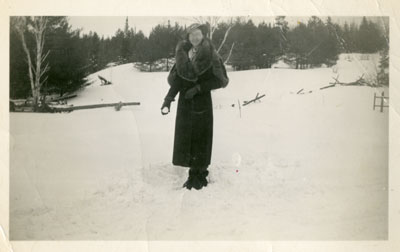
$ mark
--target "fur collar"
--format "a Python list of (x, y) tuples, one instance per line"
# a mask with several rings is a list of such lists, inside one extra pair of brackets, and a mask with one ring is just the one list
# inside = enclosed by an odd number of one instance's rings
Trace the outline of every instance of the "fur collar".
[(221, 58), (208, 38), (204, 37), (202, 42), (200, 43), (198, 51), (193, 61), (189, 60), (188, 51), (192, 48), (192, 44), (187, 40), (183, 40), (179, 42), (176, 47), (175, 56), (176, 61), (175, 65), (177, 73), (180, 77), (186, 80), (195, 82), (201, 74), (205, 72), (211, 67), (213, 67), (213, 71), (216, 76), (221, 80), (221, 86), (226, 87), (229, 80), (226, 73), (225, 67)]

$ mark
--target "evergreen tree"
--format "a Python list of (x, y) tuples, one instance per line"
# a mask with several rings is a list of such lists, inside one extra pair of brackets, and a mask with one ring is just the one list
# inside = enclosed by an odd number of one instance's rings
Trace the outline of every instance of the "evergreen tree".
[(332, 21), (330, 17), (327, 18), (326, 26), (326, 30), (327, 32), (326, 37), (323, 41), (320, 47), (320, 52), (322, 56), (323, 60), (323, 61), (327, 66), (331, 66), (335, 64), (338, 58), (339, 52), (340, 54), (341, 36), (340, 27), (332, 23)]
[(143, 62), (145, 61), (145, 57), (143, 55), (143, 47), (146, 46), (146, 39), (147, 39), (141, 30), (138, 30), (140, 31), (136, 33), (134, 37), (131, 41), (131, 45), (133, 49), (133, 55), (132, 53), (133, 62)]
[(377, 81), (378, 85), (383, 85), (388, 86), (389, 84), (389, 58), (388, 54), (389, 48), (388, 46), (384, 46), (383, 50), (380, 53), (380, 57), (379, 71), (377, 77)]
[(343, 41), (343, 48), (345, 53), (350, 53), (351, 49), (351, 39), (350, 30), (349, 26), (347, 22), (346, 21), (343, 27), (343, 33), (342, 37)]
[(123, 35), (124, 35), (121, 44), (122, 42), (121, 49), (121, 58), (123, 59), (122, 62), (124, 63), (129, 62), (129, 60), (132, 56), (132, 49), (130, 41), (133, 39), (134, 33), (133, 35), (133, 30), (129, 29), (128, 18), (127, 16), (125, 23), (125, 25)]
[(125, 36), (124, 32), (120, 29), (118, 29), (115, 34), (111, 39), (111, 49), (113, 53), (114, 57), (113, 56), (113, 61), (117, 62), (119, 64), (125, 62), (126, 58), (125, 59), (127, 52), (128, 52), (124, 42)]
[(232, 65), (238, 70), (245, 70), (249, 69), (256, 64), (256, 55), (257, 51), (256, 46), (257, 43), (256, 38), (256, 30), (258, 30), (250, 18), (246, 23), (236, 20), (235, 27), (231, 29), (235, 31), (235, 35), (231, 35), (233, 36), (236, 42), (235, 47), (232, 54), (231, 61)]
[(157, 59), (165, 58), (166, 60), (167, 66), (168, 64), (168, 59), (174, 55), (174, 50), (179, 38), (177, 35), (176, 31), (168, 24), (168, 26), (161, 25), (157, 25), (157, 26), (153, 28), (150, 34), (149, 39), (154, 47), (153, 48), (153, 56), (156, 60)]
[[(46, 77), (43, 77), (43, 83), (40, 88), (40, 94), (54, 93), (55, 92), (62, 94), (65, 92), (75, 90), (81, 86), (84, 82), (86, 59), (84, 50), (81, 46), (79, 35), (79, 31), (72, 31), (68, 23), (67, 17), (57, 16), (46, 17), (47, 23), (44, 41), (43, 51), (49, 53), (45, 60), (44, 64), (48, 63), (49, 69), (46, 73)], [(15, 35), (14, 17), (12, 17), (10, 31), (10, 96), (13, 98), (26, 98), (33, 95), (30, 86), (30, 82), (28, 77), (28, 68), (26, 56), (22, 57), (23, 53), (21, 38)], [(35, 46), (32, 36), (26, 31), (25, 36), (28, 49), (33, 53)]]
[(87, 72), (88, 63), (87, 52), (81, 45), (81, 40), (79, 31), (72, 31), (71, 28), (66, 19), (65, 18), (53, 31), (49, 33), (47, 38), (48, 42), (48, 48), (51, 52), (49, 55), (50, 68), (48, 81), (45, 87), (50, 92), (56, 91), (61, 95), (67, 92), (71, 92), (76, 90), (85, 83), (84, 77)]
[(372, 48), (370, 39), (372, 39), (370, 36), (370, 27), (368, 22), (365, 16), (364, 16), (360, 25), (359, 28), (357, 39), (357, 46), (361, 53), (370, 53)]
[(275, 27), (277, 27), (280, 35), (279, 38), (279, 42), (280, 50), (282, 54), (286, 52), (288, 48), (288, 45), (287, 34), (289, 30), (288, 23), (285, 19), (285, 16), (279, 16), (275, 18)]
[(282, 54), (281, 39), (281, 27), (276, 27), (272, 28), (270, 24), (267, 25), (264, 21), (257, 27), (256, 39), (257, 45), (256, 43), (255, 63), (258, 68), (271, 68), (272, 64), (276, 62), (278, 57)]
[(311, 50), (310, 41), (312, 41), (312, 36), (310, 31), (305, 24), (300, 22), (300, 23), (288, 33), (288, 37), (289, 49), (287, 57), (289, 61), (294, 61), (296, 68), (297, 69), (301, 68), (305, 68), (307, 63), (307, 53)]

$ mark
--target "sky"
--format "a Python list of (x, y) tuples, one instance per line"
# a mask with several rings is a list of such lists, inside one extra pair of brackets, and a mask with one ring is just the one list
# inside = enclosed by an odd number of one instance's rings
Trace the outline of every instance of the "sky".
[[(82, 29), (82, 34), (88, 34), (90, 31), (95, 32), (100, 36), (108, 37), (112, 37), (118, 29), (124, 30), (126, 16), (69, 16), (68, 18), (72, 29)], [(181, 17), (173, 16), (129, 16), (128, 21), (129, 27), (136, 28), (137, 33), (140, 29), (146, 37), (157, 24), (163, 24), (167, 25), (169, 19), (172, 26), (176, 22), (183, 26), (186, 24), (187, 26), (196, 21), (196, 17), (192, 16), (185, 16)], [(351, 23), (352, 22), (359, 23), (362, 17), (342, 17), (338, 16), (336, 17), (332, 17), (333, 22), (336, 22), (342, 25), (345, 22)], [(251, 18), (255, 25), (263, 21), (273, 23), (275, 16), (246, 16), (247, 19)], [(296, 25), (298, 21), (306, 23), (310, 16), (291, 17), (287, 16), (286, 19), (291, 27), (292, 26)], [(382, 19), (379, 17), (370, 17), (371, 20), (381, 23)], [(225, 20), (231, 17), (222, 17), (221, 20)], [(326, 17), (319, 17), (325, 22)]]

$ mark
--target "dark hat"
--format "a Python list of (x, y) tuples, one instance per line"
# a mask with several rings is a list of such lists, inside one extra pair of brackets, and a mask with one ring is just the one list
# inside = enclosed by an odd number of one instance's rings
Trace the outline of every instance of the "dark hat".
[(188, 34), (192, 31), (196, 29), (200, 29), (202, 31), (203, 35), (206, 33), (206, 29), (205, 31), (206, 26), (203, 24), (198, 23), (195, 23), (191, 24), (188, 28), (187, 26), (186, 33), (187, 34)]

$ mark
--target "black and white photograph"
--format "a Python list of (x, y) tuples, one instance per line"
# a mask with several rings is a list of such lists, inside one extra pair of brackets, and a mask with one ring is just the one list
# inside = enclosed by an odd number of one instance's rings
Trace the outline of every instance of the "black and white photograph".
[(388, 239), (389, 99), (389, 16), (53, 16), (10, 16), (9, 40), (9, 78), (10, 159), (9, 232), (11, 240), (278, 240), (356, 241)]

